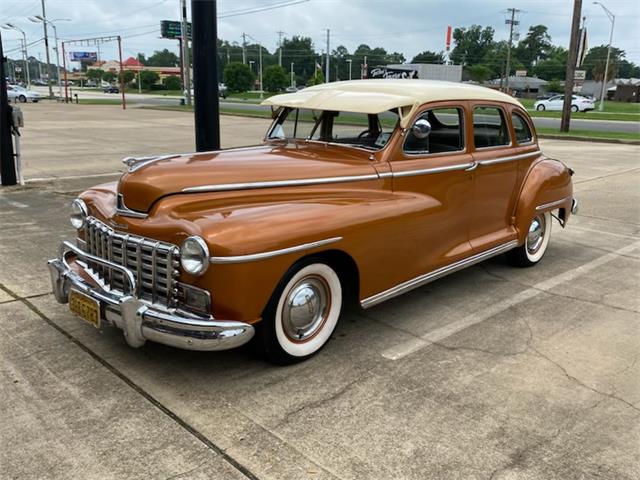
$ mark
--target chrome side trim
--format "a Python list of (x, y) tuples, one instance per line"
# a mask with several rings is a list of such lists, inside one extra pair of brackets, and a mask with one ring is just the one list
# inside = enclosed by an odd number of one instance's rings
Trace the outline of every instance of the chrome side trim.
[(483, 166), (492, 165), (514, 161), (520, 160), (532, 157), (541, 155), (543, 153), (538, 150), (534, 152), (530, 152), (522, 154), (503, 157), (492, 159), (486, 160), (482, 160), (478, 161), (479, 165)]
[(568, 201), (571, 197), (565, 197), (565, 198), (555, 201), (540, 205), (536, 207), (536, 211), (539, 211), (554, 207), (559, 206)]
[(473, 166), (474, 162), (468, 162), (470, 163), (459, 164), (439, 167), (435, 167), (423, 169), (404, 171), (396, 172), (392, 172), (392, 176), (400, 178), (403, 177), (415, 176), (428, 174), (432, 174), (455, 171), (461, 170), (465, 170)]
[(301, 251), (310, 249), (341, 241), (344, 237), (336, 237), (317, 241), (299, 245), (277, 250), (253, 254), (236, 256), (218, 257), (214, 256), (210, 257), (210, 262), (216, 264), (222, 264), (243, 263), (271, 258), (278, 256)]
[(419, 287), (455, 272), (483, 261), (490, 258), (506, 252), (512, 249), (518, 245), (517, 240), (513, 240), (467, 258), (453, 263), (399, 284), (389, 289), (364, 299), (360, 303), (362, 307), (366, 309), (411, 290)]
[(280, 180), (256, 182), (236, 183), (198, 186), (194, 187), (187, 187), (182, 190), (183, 193), (194, 193), (211, 192), (230, 191), (250, 189), (257, 189), (296, 186), (318, 185), (334, 183), (340, 183), (362, 181), (379, 180), (378, 174), (365, 174), (361, 175), (331, 177), (311, 178), (292, 180)]

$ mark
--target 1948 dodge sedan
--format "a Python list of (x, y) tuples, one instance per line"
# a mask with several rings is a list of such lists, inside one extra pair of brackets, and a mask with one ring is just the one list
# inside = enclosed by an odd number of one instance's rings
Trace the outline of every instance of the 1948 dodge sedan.
[(305, 359), (321, 349), (331, 336), (344, 306), (351, 301), (365, 309), (463, 268), (503, 253), (517, 266), (533, 266), (542, 259), (550, 240), (552, 215), (563, 227), (577, 208), (572, 189), (571, 169), (541, 154), (531, 119), (518, 101), (494, 90), (460, 84), (413, 80), (366, 80), (325, 84), (268, 99), (275, 118), (261, 146), (218, 151), (125, 159), (127, 169), (118, 182), (100, 185), (83, 192), (72, 204), (71, 223), (77, 230), (76, 242), (63, 242), (61, 256), (48, 262), (56, 300), (69, 305), (71, 311), (98, 328), (108, 325), (122, 329), (130, 346), (141, 346), (148, 340), (192, 350), (221, 350), (238, 346), (254, 338), (271, 360), (282, 363)]

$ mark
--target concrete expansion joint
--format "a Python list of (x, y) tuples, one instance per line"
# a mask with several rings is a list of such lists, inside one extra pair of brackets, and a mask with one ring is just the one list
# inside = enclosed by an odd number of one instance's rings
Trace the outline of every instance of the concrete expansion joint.
[[(91, 357), (155, 407), (202, 443), (210, 450), (219, 456), (241, 474), (249, 480), (260, 480), (259, 478), (223, 449), (212, 442), (203, 434), (184, 420), (127, 376), (84, 344), (76, 337), (65, 330), (48, 317), (30, 301), (30, 299), (47, 295), (51, 295), (51, 293), (40, 294), (28, 297), (21, 297), (0, 282), (0, 289), (14, 299), (10, 301), (19, 301), (47, 324)], [(187, 471), (179, 475), (187, 475)]]

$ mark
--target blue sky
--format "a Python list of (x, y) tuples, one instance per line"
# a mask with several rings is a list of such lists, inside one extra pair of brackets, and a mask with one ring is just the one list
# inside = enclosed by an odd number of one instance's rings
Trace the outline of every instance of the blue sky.
[[(554, 43), (568, 47), (573, 1), (525, 0), (516, 1), (426, 0), (308, 0), (301, 3), (273, 10), (219, 19), (219, 38), (240, 42), (242, 32), (247, 33), (273, 51), (278, 43), (276, 31), (283, 30), (287, 36), (298, 35), (311, 36), (319, 52), (325, 46), (325, 28), (331, 29), (331, 48), (343, 43), (351, 52), (362, 43), (402, 52), (408, 59), (425, 49), (439, 51), (444, 48), (446, 26), (461, 27), (477, 24), (494, 26), (497, 40), (507, 38), (506, 8), (515, 7), (521, 10), (519, 31), (523, 37), (530, 25), (547, 24)], [(148, 54), (158, 49), (169, 48), (177, 52), (177, 42), (159, 38), (159, 22), (164, 19), (179, 19), (179, 0), (46, 0), (48, 19), (66, 18), (72, 21), (58, 21), (58, 34), (63, 39), (73, 39), (101, 35), (122, 35), (125, 58), (142, 51)], [(620, 0), (602, 0), (617, 17), (613, 45), (626, 50), (628, 59), (640, 65), (640, 1)], [(0, 23), (12, 22), (26, 31), (28, 43), (37, 42), (29, 48), (29, 55), (44, 57), (41, 25), (30, 22), (26, 17), (40, 13), (40, 0), (2, 0), (0, 7)], [(584, 0), (583, 9), (589, 34), (589, 46), (608, 43), (610, 23), (600, 6)], [(218, 14), (283, 3), (288, 0), (218, 0)], [(17, 58), (18, 32), (2, 30), (3, 39), (10, 56)], [(115, 44), (102, 46), (103, 59), (116, 58)]]

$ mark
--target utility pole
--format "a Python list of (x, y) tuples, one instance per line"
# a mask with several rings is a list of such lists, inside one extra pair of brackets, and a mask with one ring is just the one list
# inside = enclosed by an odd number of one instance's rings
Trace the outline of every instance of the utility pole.
[(330, 31), (331, 30), (327, 29), (326, 52), (325, 76), (325, 82), (329, 83), (330, 79)]
[(574, 0), (573, 14), (567, 67), (566, 71), (564, 99), (560, 130), (568, 133), (570, 125), (570, 119), (573, 91), (575, 71), (577, 59), (577, 51), (579, 39), (579, 34), (582, 0)]
[(611, 50), (612, 40), (614, 28), (615, 20), (615, 15), (609, 10), (601, 3), (595, 0), (594, 4), (600, 5), (603, 9), (611, 22), (611, 26), (610, 37), (607, 51), (607, 55), (604, 75), (603, 79), (599, 106), (598, 110), (602, 112), (604, 109), (604, 100), (606, 93), (606, 87), (608, 80), (608, 73)]
[(51, 66), (49, 49), (47, 19), (46, 15), (45, 0), (41, 0), (41, 6), (43, 22), (44, 38), (45, 48), (47, 67), (47, 72), (49, 95), (50, 98), (53, 98), (53, 89), (51, 83), (52, 74), (51, 70)]
[(3, 186), (16, 185), (17, 181), (13, 144), (13, 140), (11, 130), (11, 108), (8, 102), (5, 69), (5, 62), (7, 62), (3, 52), (1, 32), (0, 35), (0, 179)]
[(187, 11), (186, 0), (181, 0), (181, 31), (183, 55), (183, 69), (184, 70), (183, 85), (185, 93), (187, 105), (192, 105), (190, 71), (191, 73), (191, 64), (189, 56), (189, 41), (187, 17)]
[(349, 65), (349, 80), (352, 80), (352, 59), (347, 59), (347, 61)]
[(286, 33), (282, 31), (278, 31), (275, 33), (277, 33), (279, 37), (278, 41), (279, 55), (279, 66), (282, 67), (282, 36)]
[(291, 62), (290, 67), (290, 75), (291, 87), (294, 87), (294, 62)]
[(245, 64), (247, 63), (246, 54), (246, 34), (244, 33), (242, 33), (242, 39), (243, 37), (242, 46), (242, 52), (243, 64)]
[(191, 4), (192, 14), (193, 56), (194, 78), (195, 105), (194, 109), (196, 150), (199, 152), (216, 150), (220, 150), (219, 102), (218, 95), (218, 62), (217, 39), (217, 7), (216, 0), (192, 0)]
[(521, 11), (513, 7), (506, 10), (511, 13), (511, 19), (505, 20), (510, 26), (510, 30), (508, 46), (507, 54), (506, 67), (505, 90), (508, 94), (509, 89), (510, 63), (511, 61), (511, 52), (513, 37), (514, 29), (514, 25), (518, 25), (519, 22), (515, 20), (515, 15)]
[(259, 71), (260, 93), (260, 99), (263, 99), (264, 90), (263, 87), (263, 73), (262, 52), (262, 47), (261, 43), (258, 43), (259, 47)]

